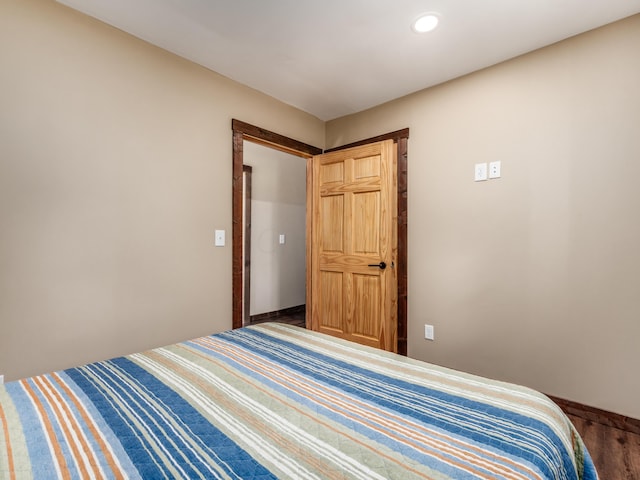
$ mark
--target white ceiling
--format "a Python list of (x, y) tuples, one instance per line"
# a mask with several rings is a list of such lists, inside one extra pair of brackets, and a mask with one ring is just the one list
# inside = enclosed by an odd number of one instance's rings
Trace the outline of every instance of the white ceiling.
[[(628, 16), (640, 12), (640, 0), (57, 0), (62, 3), (172, 52), (314, 115), (324, 121), (359, 111), (483, 68)], [(410, 23), (422, 12), (436, 12), (441, 18), (440, 26), (433, 32), (419, 35), (410, 30)]]

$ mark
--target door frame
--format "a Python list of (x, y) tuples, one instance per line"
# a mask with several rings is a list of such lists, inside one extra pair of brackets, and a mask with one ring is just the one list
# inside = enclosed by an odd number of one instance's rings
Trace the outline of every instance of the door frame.
[[(397, 268), (398, 296), (398, 328), (397, 332), (398, 354), (407, 355), (407, 332), (408, 246), (407, 242), (408, 220), (407, 210), (408, 176), (408, 148), (409, 128), (396, 131), (322, 151), (322, 149), (232, 118), (233, 144), (232, 224), (232, 328), (242, 328), (242, 290), (244, 279), (244, 265), (242, 252), (243, 238), (242, 212), (243, 190), (243, 141), (246, 140), (295, 155), (307, 159), (307, 223), (310, 210), (311, 193), (309, 189), (311, 178), (311, 156), (390, 139), (397, 145), (397, 214), (398, 224), (397, 228), (398, 248)], [(307, 235), (307, 302), (309, 302), (310, 282), (310, 235)], [(310, 225), (306, 225), (309, 232)]]
[(247, 165), (243, 165), (243, 200), (244, 204), (243, 215), (243, 276), (243, 290), (242, 294), (243, 300), (243, 326), (249, 323), (250, 315), (250, 301), (251, 269), (251, 208), (252, 196), (251, 192), (252, 188), (252, 166)]
[[(306, 160), (307, 176), (309, 176), (310, 160), (313, 156), (322, 153), (322, 149), (281, 135), (232, 118), (233, 144), (233, 173), (232, 198), (232, 329), (243, 327), (243, 287), (245, 280), (243, 254), (244, 231), (242, 218), (243, 192), (243, 169), (244, 163), (243, 144), (245, 140), (294, 155)], [(307, 203), (309, 198), (307, 194)]]

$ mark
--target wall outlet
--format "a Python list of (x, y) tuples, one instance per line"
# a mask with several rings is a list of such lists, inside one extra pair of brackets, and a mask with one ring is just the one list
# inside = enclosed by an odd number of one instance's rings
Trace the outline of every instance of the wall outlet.
[(0, 385), (3, 384), (4, 384), (4, 375), (0, 375)]
[(434, 326), (425, 324), (425, 339), (430, 340), (434, 340)]
[(488, 176), (487, 163), (479, 163), (474, 165), (474, 181), (484, 181), (488, 179)]

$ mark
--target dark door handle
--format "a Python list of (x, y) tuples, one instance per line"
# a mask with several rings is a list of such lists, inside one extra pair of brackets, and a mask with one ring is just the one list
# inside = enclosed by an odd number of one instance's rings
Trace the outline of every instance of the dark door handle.
[(378, 267), (382, 270), (384, 270), (386, 268), (387, 264), (383, 261), (382, 261), (378, 264), (370, 264), (367, 266), (372, 267)]

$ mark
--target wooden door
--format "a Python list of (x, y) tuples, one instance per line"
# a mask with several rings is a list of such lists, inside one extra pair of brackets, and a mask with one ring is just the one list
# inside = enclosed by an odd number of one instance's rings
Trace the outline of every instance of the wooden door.
[(312, 210), (311, 221), (311, 326), (314, 330), (390, 351), (397, 351), (397, 278), (395, 265), (397, 253), (396, 149), (392, 140), (360, 146), (313, 157), (311, 189)]

